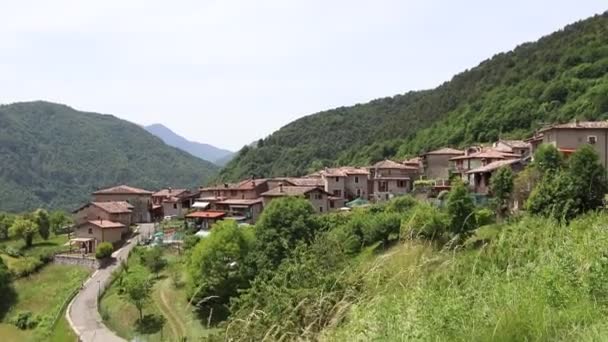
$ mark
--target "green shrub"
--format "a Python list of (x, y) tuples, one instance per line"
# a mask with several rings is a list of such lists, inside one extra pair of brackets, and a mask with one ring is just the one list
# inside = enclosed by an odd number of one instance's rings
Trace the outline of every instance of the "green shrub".
[(448, 232), (450, 221), (448, 216), (438, 208), (426, 203), (420, 203), (414, 208), (412, 210), (409, 216), (403, 219), (401, 223), (401, 236), (407, 239), (415, 238), (432, 239), (441, 239)]
[(32, 316), (32, 313), (28, 311), (23, 311), (25, 312), (20, 312), (12, 321), (14, 325), (18, 328), (22, 330), (32, 329), (36, 327), (38, 323), (38, 319), (37, 318)]
[(493, 211), (487, 208), (480, 208), (482, 209), (477, 209), (474, 214), (476, 222), (477, 227), (479, 227), (495, 223), (495, 215)]
[(114, 249), (111, 243), (107, 242), (102, 242), (97, 246), (96, 251), (96, 258), (99, 259), (103, 259), (111, 257), (112, 254)]
[(388, 202), (386, 209), (387, 212), (402, 213), (407, 211), (417, 204), (417, 201), (412, 197), (408, 195), (400, 196), (395, 198)]
[(11, 266), (11, 270), (10, 270), (14, 277), (18, 278), (22, 277), (27, 276), (34, 273), (44, 265), (44, 264), (39, 258), (35, 257), (21, 257), (14, 261)]
[(6, 246), (4, 250), (5, 253), (10, 256), (16, 258), (21, 257), (23, 254), (20, 249), (16, 248), (12, 246)]

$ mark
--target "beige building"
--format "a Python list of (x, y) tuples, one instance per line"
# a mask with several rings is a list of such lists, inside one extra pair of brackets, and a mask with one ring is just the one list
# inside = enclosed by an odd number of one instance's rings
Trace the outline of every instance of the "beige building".
[(466, 173), (471, 170), (473, 170), (497, 161), (511, 159), (518, 159), (522, 157), (517, 154), (503, 152), (493, 149), (486, 148), (478, 152), (470, 153), (461, 156), (457, 156), (450, 159), (450, 171), (452, 175), (456, 175), (464, 181), (471, 183), (471, 174)]
[(497, 151), (515, 154), (523, 158), (527, 157), (530, 153), (531, 149), (531, 144), (522, 140), (506, 140), (502, 139), (493, 144), (493, 149)]
[(542, 129), (537, 132), (533, 138), (529, 140), (532, 144), (533, 152), (541, 143), (554, 145), (556, 148), (567, 156), (575, 151), (584, 144), (590, 144), (597, 153), (603, 166), (607, 168), (608, 154), (608, 121), (584, 122), (575, 121), (570, 123), (554, 125)]
[(503, 167), (510, 167), (515, 172), (521, 171), (524, 167), (523, 163), (521, 159), (507, 159), (503, 160), (499, 160), (477, 168), (465, 172), (470, 176), (470, 181), (469, 185), (474, 193), (486, 195), (490, 194), (490, 181), (494, 172)]
[(425, 178), (433, 180), (445, 180), (449, 179), (449, 175), (450, 159), (454, 157), (464, 155), (464, 151), (451, 148), (443, 148), (435, 151), (428, 152), (421, 156)]
[(323, 190), (317, 187), (303, 186), (287, 186), (279, 185), (279, 186), (262, 194), (263, 202), (264, 207), (268, 206), (271, 201), (277, 198), (291, 196), (298, 196), (306, 198), (310, 202), (316, 213), (325, 213), (330, 210), (329, 197), (330, 194)]
[(224, 184), (200, 188), (200, 197), (203, 198), (230, 199), (258, 199), (262, 193), (270, 190), (272, 185), (276, 182), (272, 182), (267, 179), (248, 179), (237, 183), (224, 183)]
[(252, 224), (256, 222), (263, 209), (263, 199), (261, 197), (254, 199), (227, 199), (215, 202), (213, 208), (227, 213), (230, 218), (235, 219), (239, 222), (244, 223), (250, 223)]
[(81, 247), (84, 247), (88, 253), (93, 252), (100, 243), (104, 242), (108, 242), (113, 244), (118, 242), (122, 239), (122, 235), (126, 227), (122, 223), (105, 220), (90, 220), (77, 225), (74, 234), (77, 238), (73, 240), (81, 243)]
[(177, 189), (167, 188), (155, 192), (152, 196), (153, 209), (155, 213), (160, 210), (160, 213), (155, 215), (164, 217), (167, 216), (182, 218), (191, 208), (197, 194), (192, 194), (190, 190), (186, 189)]
[(336, 168), (326, 168), (309, 175), (308, 178), (314, 178), (321, 179), (324, 190), (332, 196), (338, 204), (340, 198), (344, 199), (344, 201), (350, 201), (357, 198), (369, 199), (370, 193), (369, 172), (366, 168), (348, 167), (340, 167)]
[(417, 167), (406, 166), (406, 165), (389, 160), (385, 160), (377, 163), (370, 167), (370, 177), (372, 184), (372, 200), (377, 201), (387, 200), (393, 197), (405, 194), (411, 191), (411, 177), (417, 175), (418, 171)]
[(133, 206), (127, 202), (121, 201), (119, 202), (90, 202), (73, 211), (74, 221), (77, 226), (90, 221), (98, 221), (102, 220), (108, 222), (115, 222), (123, 224), (125, 227), (125, 231), (132, 223), (132, 212)]
[(152, 208), (152, 199), (151, 201), (152, 192), (145, 190), (124, 185), (117, 186), (93, 192), (93, 202), (111, 202), (122, 201), (127, 202), (133, 206), (132, 210), (133, 214), (132, 218), (134, 223), (143, 223), (152, 221), (150, 211)]

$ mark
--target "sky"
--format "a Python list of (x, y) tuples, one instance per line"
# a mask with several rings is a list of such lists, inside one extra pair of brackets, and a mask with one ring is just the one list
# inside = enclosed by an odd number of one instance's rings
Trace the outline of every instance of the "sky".
[(459, 73), (498, 53), (510, 50), (524, 42), (533, 41), (568, 24), (608, 10), (608, 5), (603, 0), (521, 0), (499, 1), (475, 0), (366, 0), (195, 0), (191, 1), (121, 0), (92, 0), (14, 1), (0, 0), (0, 103), (41, 100), (63, 103), (80, 110), (110, 114), (140, 124), (162, 123), (186, 138), (234, 150), (269, 134), (297, 118), (323, 110), (366, 102), (373, 99), (437, 86)]

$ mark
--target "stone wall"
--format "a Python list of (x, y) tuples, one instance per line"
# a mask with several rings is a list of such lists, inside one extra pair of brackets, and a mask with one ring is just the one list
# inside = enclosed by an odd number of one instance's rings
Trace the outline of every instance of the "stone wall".
[(58, 264), (75, 265), (87, 267), (91, 269), (95, 270), (103, 266), (97, 259), (88, 257), (84, 257), (81, 255), (71, 255), (59, 254), (54, 256), (53, 262)]

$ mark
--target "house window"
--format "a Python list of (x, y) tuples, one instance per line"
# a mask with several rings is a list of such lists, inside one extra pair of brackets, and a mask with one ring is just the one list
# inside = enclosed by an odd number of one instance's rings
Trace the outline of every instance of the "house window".
[(88, 229), (88, 234), (92, 235), (93, 233), (93, 229), (91, 228)]
[(356, 192), (357, 197), (361, 197), (361, 190), (359, 189), (357, 189)]
[(321, 194), (317, 193), (315, 193), (314, 198), (317, 200), (323, 199), (322, 198)]
[(333, 195), (337, 197), (341, 197), (342, 195), (342, 194), (341, 190), (333, 190)]
[(597, 137), (595, 136), (587, 136), (587, 142), (590, 144), (596, 144), (597, 140)]
[(174, 209), (177, 209), (177, 203), (174, 203), (173, 206)]
[(329, 206), (330, 204), (330, 208), (334, 208), (335, 206), (335, 205), (334, 201), (330, 201)]
[(388, 190), (388, 182), (384, 181), (380, 181), (382, 182), (379, 182), (379, 192), (387, 192)]
[(230, 192), (230, 196), (233, 197), (237, 195), (237, 192), (235, 190), (231, 190)]
[(339, 177), (335, 177), (335, 182), (339, 182)]
[(356, 176), (354, 180), (355, 180), (355, 183), (359, 183), (359, 178)]
[(319, 207), (319, 212), (323, 213), (321, 212), (323, 212), (323, 207)]
[(402, 180), (398, 180), (400, 181), (397, 181), (397, 186), (402, 188), (405, 187), (406, 187), (406, 182)]

